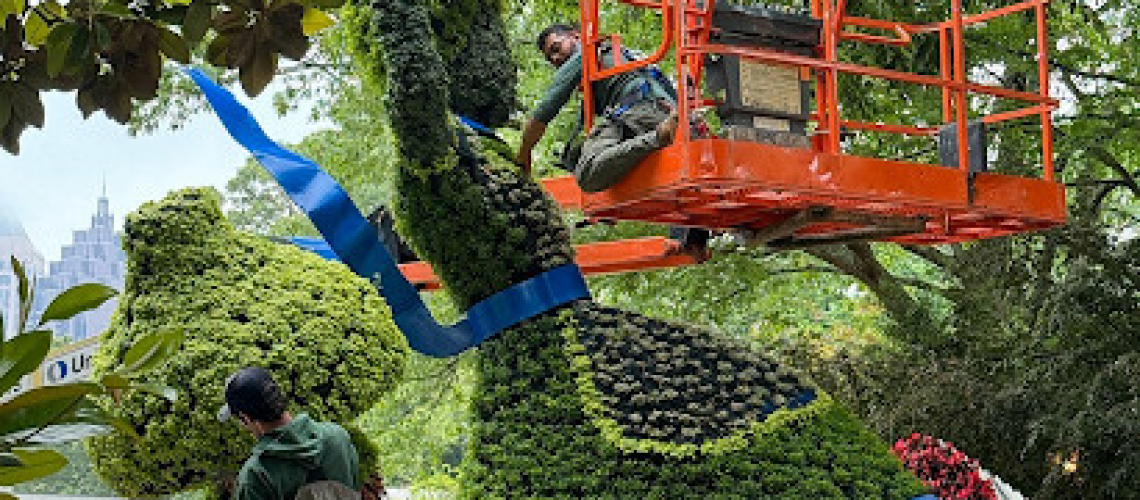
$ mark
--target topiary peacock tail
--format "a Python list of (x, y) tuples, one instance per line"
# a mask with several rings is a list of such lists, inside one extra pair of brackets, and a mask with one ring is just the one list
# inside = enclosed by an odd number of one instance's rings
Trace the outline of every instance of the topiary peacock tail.
[[(220, 472), (236, 472), (254, 441), (237, 424), (217, 422), (216, 413), (222, 403), (223, 385), (230, 373), (243, 366), (261, 366), (270, 370), (291, 400), (290, 411), (308, 413), (318, 419), (349, 423), (400, 381), (408, 349), (382, 299), (368, 281), (358, 278), (342, 265), (330, 263), (313, 254), (235, 231), (222, 215), (219, 195), (211, 189), (186, 189), (144, 205), (127, 217), (123, 241), (128, 257), (127, 280), (111, 324), (94, 361), (97, 369), (117, 365), (128, 347), (146, 334), (167, 328), (181, 328), (186, 336), (181, 350), (153, 376), (179, 393), (176, 402), (141, 393), (132, 393), (119, 402), (107, 402), (107, 408), (133, 425), (140, 437), (138, 441), (116, 433), (87, 442), (97, 474), (124, 496), (139, 497), (169, 494), (212, 483)], [(366, 456), (375, 471), (376, 453)]]
[[(462, 471), (466, 496), (611, 497), (823, 497), (908, 498), (924, 492), (920, 482), (906, 471), (883, 444), (847, 412), (776, 361), (716, 332), (671, 323), (581, 300), (543, 314), (498, 334), (479, 348), (480, 385), (472, 404), (476, 424)], [(380, 60), (371, 67), (383, 68), (388, 110), (402, 153), (395, 208), (401, 232), (440, 276), (453, 300), (463, 309), (514, 283), (571, 261), (573, 254), (558, 208), (533, 181), (521, 178), (511, 166), (481, 155), (436, 106), (464, 101), (447, 82), (471, 82), (489, 70), (479, 65), (448, 64), (442, 49), (464, 32), (486, 44), (506, 37), (450, 27), (446, 10), (424, 0), (377, 0), (371, 4), (372, 24), (365, 31), (378, 34)], [(474, 14), (468, 25), (501, 31), (497, 1), (445, 2)], [(485, 84), (479, 91), (494, 90), (500, 103), (513, 102), (513, 78)], [(500, 57), (501, 70), (488, 74), (514, 75), (513, 62)], [(495, 121), (493, 116), (476, 115), (475, 120)], [(509, 54), (504, 43), (495, 52)]]

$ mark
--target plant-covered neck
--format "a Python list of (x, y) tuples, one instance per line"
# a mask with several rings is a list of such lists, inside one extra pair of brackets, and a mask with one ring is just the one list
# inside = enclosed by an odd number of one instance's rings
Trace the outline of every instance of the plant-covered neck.
[(366, 4), (373, 12), (370, 24), (361, 36), (375, 34), (380, 50), (375, 52), (382, 60), (378, 63), (369, 66), (385, 72), (382, 80), (387, 81), (385, 98), (390, 120), (398, 142), (398, 150), (402, 158), (401, 167), (424, 175), (453, 168), (455, 163), (451, 158), (452, 129), (448, 119), (448, 78), (445, 65), (433, 39), (427, 0), (371, 0)]

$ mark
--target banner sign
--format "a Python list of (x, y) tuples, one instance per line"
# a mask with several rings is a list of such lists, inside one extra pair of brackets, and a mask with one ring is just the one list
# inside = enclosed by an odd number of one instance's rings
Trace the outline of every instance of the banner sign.
[(92, 370), (92, 358), (99, 347), (99, 337), (94, 337), (67, 345), (49, 352), (42, 365), (32, 372), (22, 377), (18, 383), (0, 397), (0, 401), (8, 401), (16, 396), (34, 388), (58, 385), (83, 381), (90, 379)]

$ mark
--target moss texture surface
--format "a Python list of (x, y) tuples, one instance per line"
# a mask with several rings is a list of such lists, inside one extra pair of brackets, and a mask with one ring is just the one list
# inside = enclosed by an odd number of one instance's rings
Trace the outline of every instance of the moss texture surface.
[(216, 422), (225, 379), (240, 366), (262, 366), (271, 371), (291, 400), (291, 412), (306, 412), (318, 419), (349, 423), (401, 380), (407, 349), (406, 342), (391, 321), (390, 312), (373, 287), (340, 264), (332, 264), (311, 253), (236, 232), (222, 216), (217, 193), (210, 189), (186, 189), (145, 205), (127, 217), (124, 242), (129, 268), (124, 291), (95, 363), (106, 367), (122, 356), (129, 345), (144, 335), (168, 327), (182, 328), (187, 336), (182, 351), (153, 376), (179, 391), (176, 403), (137, 393), (110, 407), (131, 422), (142, 437), (137, 443), (116, 435), (89, 441), (89, 450), (98, 473), (125, 496), (147, 496), (176, 492), (214, 480), (220, 471), (236, 471), (253, 443), (252, 437), (236, 424)]

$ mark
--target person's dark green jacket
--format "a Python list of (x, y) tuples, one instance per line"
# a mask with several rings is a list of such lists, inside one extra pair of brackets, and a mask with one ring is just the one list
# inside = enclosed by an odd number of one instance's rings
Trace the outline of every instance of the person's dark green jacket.
[(303, 413), (278, 429), (261, 437), (253, 449), (250, 456), (240, 470), (235, 490), (235, 499), (240, 500), (265, 500), (294, 499), (299, 488), (307, 483), (322, 480), (336, 480), (355, 490), (360, 490), (360, 480), (358, 476), (358, 455), (346, 431), (336, 423), (316, 422)]

